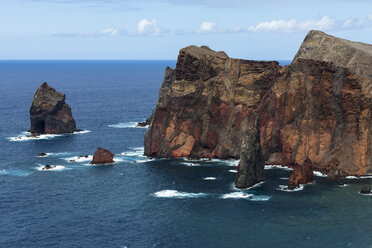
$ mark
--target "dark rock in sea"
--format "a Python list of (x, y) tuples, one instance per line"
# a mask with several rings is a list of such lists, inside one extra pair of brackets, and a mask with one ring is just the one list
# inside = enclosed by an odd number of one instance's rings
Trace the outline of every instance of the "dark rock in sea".
[(50, 134), (73, 133), (76, 129), (75, 119), (73, 119), (70, 107), (65, 102), (66, 96), (48, 85), (45, 81), (37, 90), (34, 96), (30, 110), (30, 119), (31, 123), (30, 132), (35, 135), (40, 134)]
[(43, 170), (49, 170), (55, 168), (56, 166), (45, 165), (42, 169)]
[(152, 118), (152, 116), (150, 116), (150, 117), (146, 119), (146, 120), (142, 122), (138, 122), (136, 126), (139, 127), (145, 127), (150, 125)]
[(312, 163), (310, 159), (306, 159), (303, 164), (304, 165), (296, 165), (292, 166), (293, 170), (290, 175), (288, 189), (292, 190), (293, 189), (297, 188), (302, 184), (308, 184), (308, 183), (313, 181), (314, 180), (314, 176), (312, 167)]
[(92, 164), (109, 164), (114, 163), (114, 159), (113, 161), (114, 154), (108, 150), (106, 150), (100, 147), (99, 146), (93, 157), (93, 160), (89, 163)]
[(259, 123), (255, 123), (257, 124), (248, 128), (247, 133), (242, 142), (240, 160), (237, 173), (236, 186), (238, 188), (247, 188), (252, 186), (265, 179), (264, 174), (264, 169), (265, 161), (263, 156), (261, 147), (260, 143), (259, 128)]
[(47, 156), (47, 154), (43, 152), (44, 153), (40, 153), (38, 156), (40, 157)]
[(370, 185), (363, 185), (363, 186), (360, 192), (362, 194), (372, 194), (371, 187)]
[[(326, 173), (329, 177), (342, 178), (349, 175), (359, 176), (365, 174), (372, 173), (372, 139), (372, 94), (370, 90), (372, 83), (372, 45), (348, 41), (327, 35), (319, 31), (310, 31), (290, 66), (280, 67), (277, 62), (267, 62), (249, 61), (229, 58), (224, 52), (216, 52), (208, 48), (191, 46), (181, 49), (175, 69), (167, 68), (151, 123), (145, 137), (145, 155), (163, 157), (220, 158), (241, 158), (241, 165), (253, 162), (252, 158), (259, 150), (247, 147), (242, 140), (253, 140), (249, 130), (256, 128), (253, 120), (257, 119), (259, 124), (258, 137), (264, 162), (294, 168), (291, 184), (296, 185), (302, 182), (309, 182), (312, 175), (307, 167), (307, 158), (311, 163), (312, 169)], [(248, 176), (246, 182), (241, 178), (251, 173), (252, 166), (241, 166), (237, 182), (238, 186), (251, 184)], [(257, 159), (256, 163), (261, 164), (261, 159)]]

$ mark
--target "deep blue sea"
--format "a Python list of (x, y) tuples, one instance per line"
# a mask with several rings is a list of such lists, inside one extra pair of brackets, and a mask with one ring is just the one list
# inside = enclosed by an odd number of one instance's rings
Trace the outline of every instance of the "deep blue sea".
[[(348, 179), (343, 186), (317, 175), (314, 184), (306, 185), (301, 191), (287, 192), (280, 190), (281, 185), (287, 185), (290, 171), (274, 168), (265, 170), (267, 181), (249, 190), (236, 190), (233, 186), (237, 161), (194, 161), (161, 159), (149, 160), (143, 156), (143, 139), (146, 129), (133, 127), (135, 122), (146, 120), (155, 106), (166, 66), (175, 67), (175, 61), (0, 61), (0, 247), (134, 247), (338, 247), (372, 247), (372, 196), (365, 196), (358, 193), (364, 183), (372, 184), (372, 179)], [(23, 133), (29, 129), (29, 110), (34, 93), (39, 86), (44, 81), (67, 96), (66, 101), (70, 106), (78, 128), (88, 131), (80, 134), (56, 136), (43, 136), (39, 139), (26, 139)], [(111, 150), (115, 155), (117, 161), (114, 165), (92, 166), (88, 164), (98, 146)], [(39, 170), (44, 164), (56, 165), (56, 169), (51, 171)], [(80, 155), (89, 155), (88, 159), (76, 159)], [(48, 153), (47, 157), (37, 157), (40, 152)]]

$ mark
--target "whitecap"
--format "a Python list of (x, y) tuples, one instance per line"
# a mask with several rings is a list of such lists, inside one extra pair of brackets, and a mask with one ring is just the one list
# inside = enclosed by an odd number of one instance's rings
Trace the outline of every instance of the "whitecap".
[(340, 184), (337, 186), (342, 187), (346, 187), (350, 185), (348, 184)]
[(253, 195), (250, 199), (250, 200), (255, 201), (267, 201), (271, 199), (271, 198), (270, 196), (262, 195)]
[(204, 197), (208, 194), (204, 193), (192, 193), (182, 192), (175, 190), (164, 190), (156, 192), (154, 194), (155, 197), (166, 198), (193, 198)]
[(92, 161), (93, 157), (92, 155), (88, 155), (84, 156), (75, 156), (66, 158), (62, 158), (66, 161), (70, 163), (79, 163)]
[(191, 167), (200, 166), (200, 164), (188, 162), (181, 162), (181, 164)]
[(42, 166), (44, 165), (35, 168), (39, 171), (60, 171), (65, 169), (65, 166), (59, 165), (49, 165), (53, 168), (49, 169), (42, 169), (46, 166)]
[(203, 180), (217, 180), (217, 178), (215, 177), (204, 177)]
[(276, 169), (280, 169), (292, 171), (293, 169), (289, 167), (287, 167), (280, 165), (265, 165), (265, 170)]
[(13, 141), (21, 141), (40, 140), (46, 140), (53, 139), (57, 137), (61, 137), (66, 136), (77, 134), (82, 134), (92, 132), (88, 130), (83, 130), (81, 131), (76, 131), (71, 134), (44, 134), (34, 135), (29, 132), (24, 132), (20, 135), (15, 137), (8, 137), (8, 140)]
[(322, 173), (318, 171), (313, 171), (313, 173), (315, 176), (322, 177), (327, 177), (327, 175)]
[(289, 177), (281, 177), (278, 179), (285, 180), (289, 180)]
[(346, 179), (360, 179), (358, 177), (354, 176), (347, 176)]
[(365, 175), (363, 176), (359, 177), (362, 179), (372, 178), (372, 175)]
[(4, 170), (0, 170), (0, 177), (1, 175), (5, 176), (7, 175), (11, 176), (15, 176), (24, 177), (30, 175), (31, 173), (25, 171), (19, 170), (8, 170), (2, 169)]
[(137, 126), (138, 122), (127, 122), (123, 123), (120, 123), (108, 125), (108, 127), (115, 128), (148, 128), (148, 124), (147, 126)]
[(249, 198), (253, 196), (253, 194), (249, 194), (242, 192), (235, 192), (231, 193), (224, 194), (219, 198), (226, 199), (245, 199)]
[(221, 160), (217, 161), (225, 164), (228, 166), (237, 167), (239, 165), (239, 161), (241, 160), (230, 159), (228, 160)]
[(237, 170), (229, 170), (229, 172), (233, 173), (237, 173)]
[(278, 190), (286, 192), (293, 192), (300, 191), (304, 189), (304, 185), (300, 184), (299, 187), (289, 190), (287, 185), (279, 185), (277, 189)]
[(259, 187), (266, 182), (264, 181), (260, 181), (262, 182), (259, 182), (249, 187), (243, 189), (239, 188), (238, 189), (235, 185), (235, 183), (232, 183), (230, 188), (233, 190), (237, 191), (248, 190)]

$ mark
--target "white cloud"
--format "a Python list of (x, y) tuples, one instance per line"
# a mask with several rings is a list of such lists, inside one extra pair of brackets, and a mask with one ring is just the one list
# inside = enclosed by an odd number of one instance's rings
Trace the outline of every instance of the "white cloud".
[(127, 34), (126, 30), (113, 27), (109, 27), (100, 31), (94, 32), (88, 32), (68, 33), (58, 33), (53, 35), (53, 36), (60, 37), (69, 37), (73, 38), (86, 37), (112, 37), (116, 36), (125, 35)]
[(327, 16), (323, 16), (323, 17), (317, 20), (312, 20), (300, 22), (295, 19), (292, 19), (288, 21), (282, 20), (273, 20), (269, 22), (262, 22), (256, 25), (252, 25), (248, 27), (247, 32), (278, 32), (285, 33), (304, 32), (314, 29), (321, 30), (325, 31), (333, 29), (335, 26), (335, 20)]
[(368, 16), (368, 20), (372, 22), (372, 14)]
[(106, 35), (112, 36), (116, 36), (120, 34), (120, 30), (117, 28), (110, 27), (110, 28), (105, 29), (101, 31), (101, 34)]
[(138, 23), (137, 30), (140, 35), (144, 35), (157, 36), (161, 34), (162, 30), (158, 25), (156, 19), (152, 19), (152, 21), (150, 21), (146, 19), (143, 19)]
[(212, 22), (203, 22), (200, 27), (198, 31), (200, 33), (210, 33), (217, 32), (218, 30), (217, 25), (216, 27), (216, 23)]

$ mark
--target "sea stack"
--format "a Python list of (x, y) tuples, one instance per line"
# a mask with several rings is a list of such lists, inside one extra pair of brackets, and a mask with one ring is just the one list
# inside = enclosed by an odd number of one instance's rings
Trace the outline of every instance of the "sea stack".
[(93, 157), (93, 160), (89, 163), (92, 164), (110, 164), (114, 163), (113, 157), (114, 159), (114, 154), (108, 150), (104, 149), (100, 147), (98, 147), (96, 152), (95, 153)]
[(30, 108), (30, 119), (31, 123), (30, 132), (34, 134), (54, 134), (73, 133), (76, 129), (76, 124), (74, 119), (72, 116), (71, 110), (69, 106), (65, 101), (66, 96), (48, 85), (45, 81), (37, 90), (33, 98), (31, 107)]

